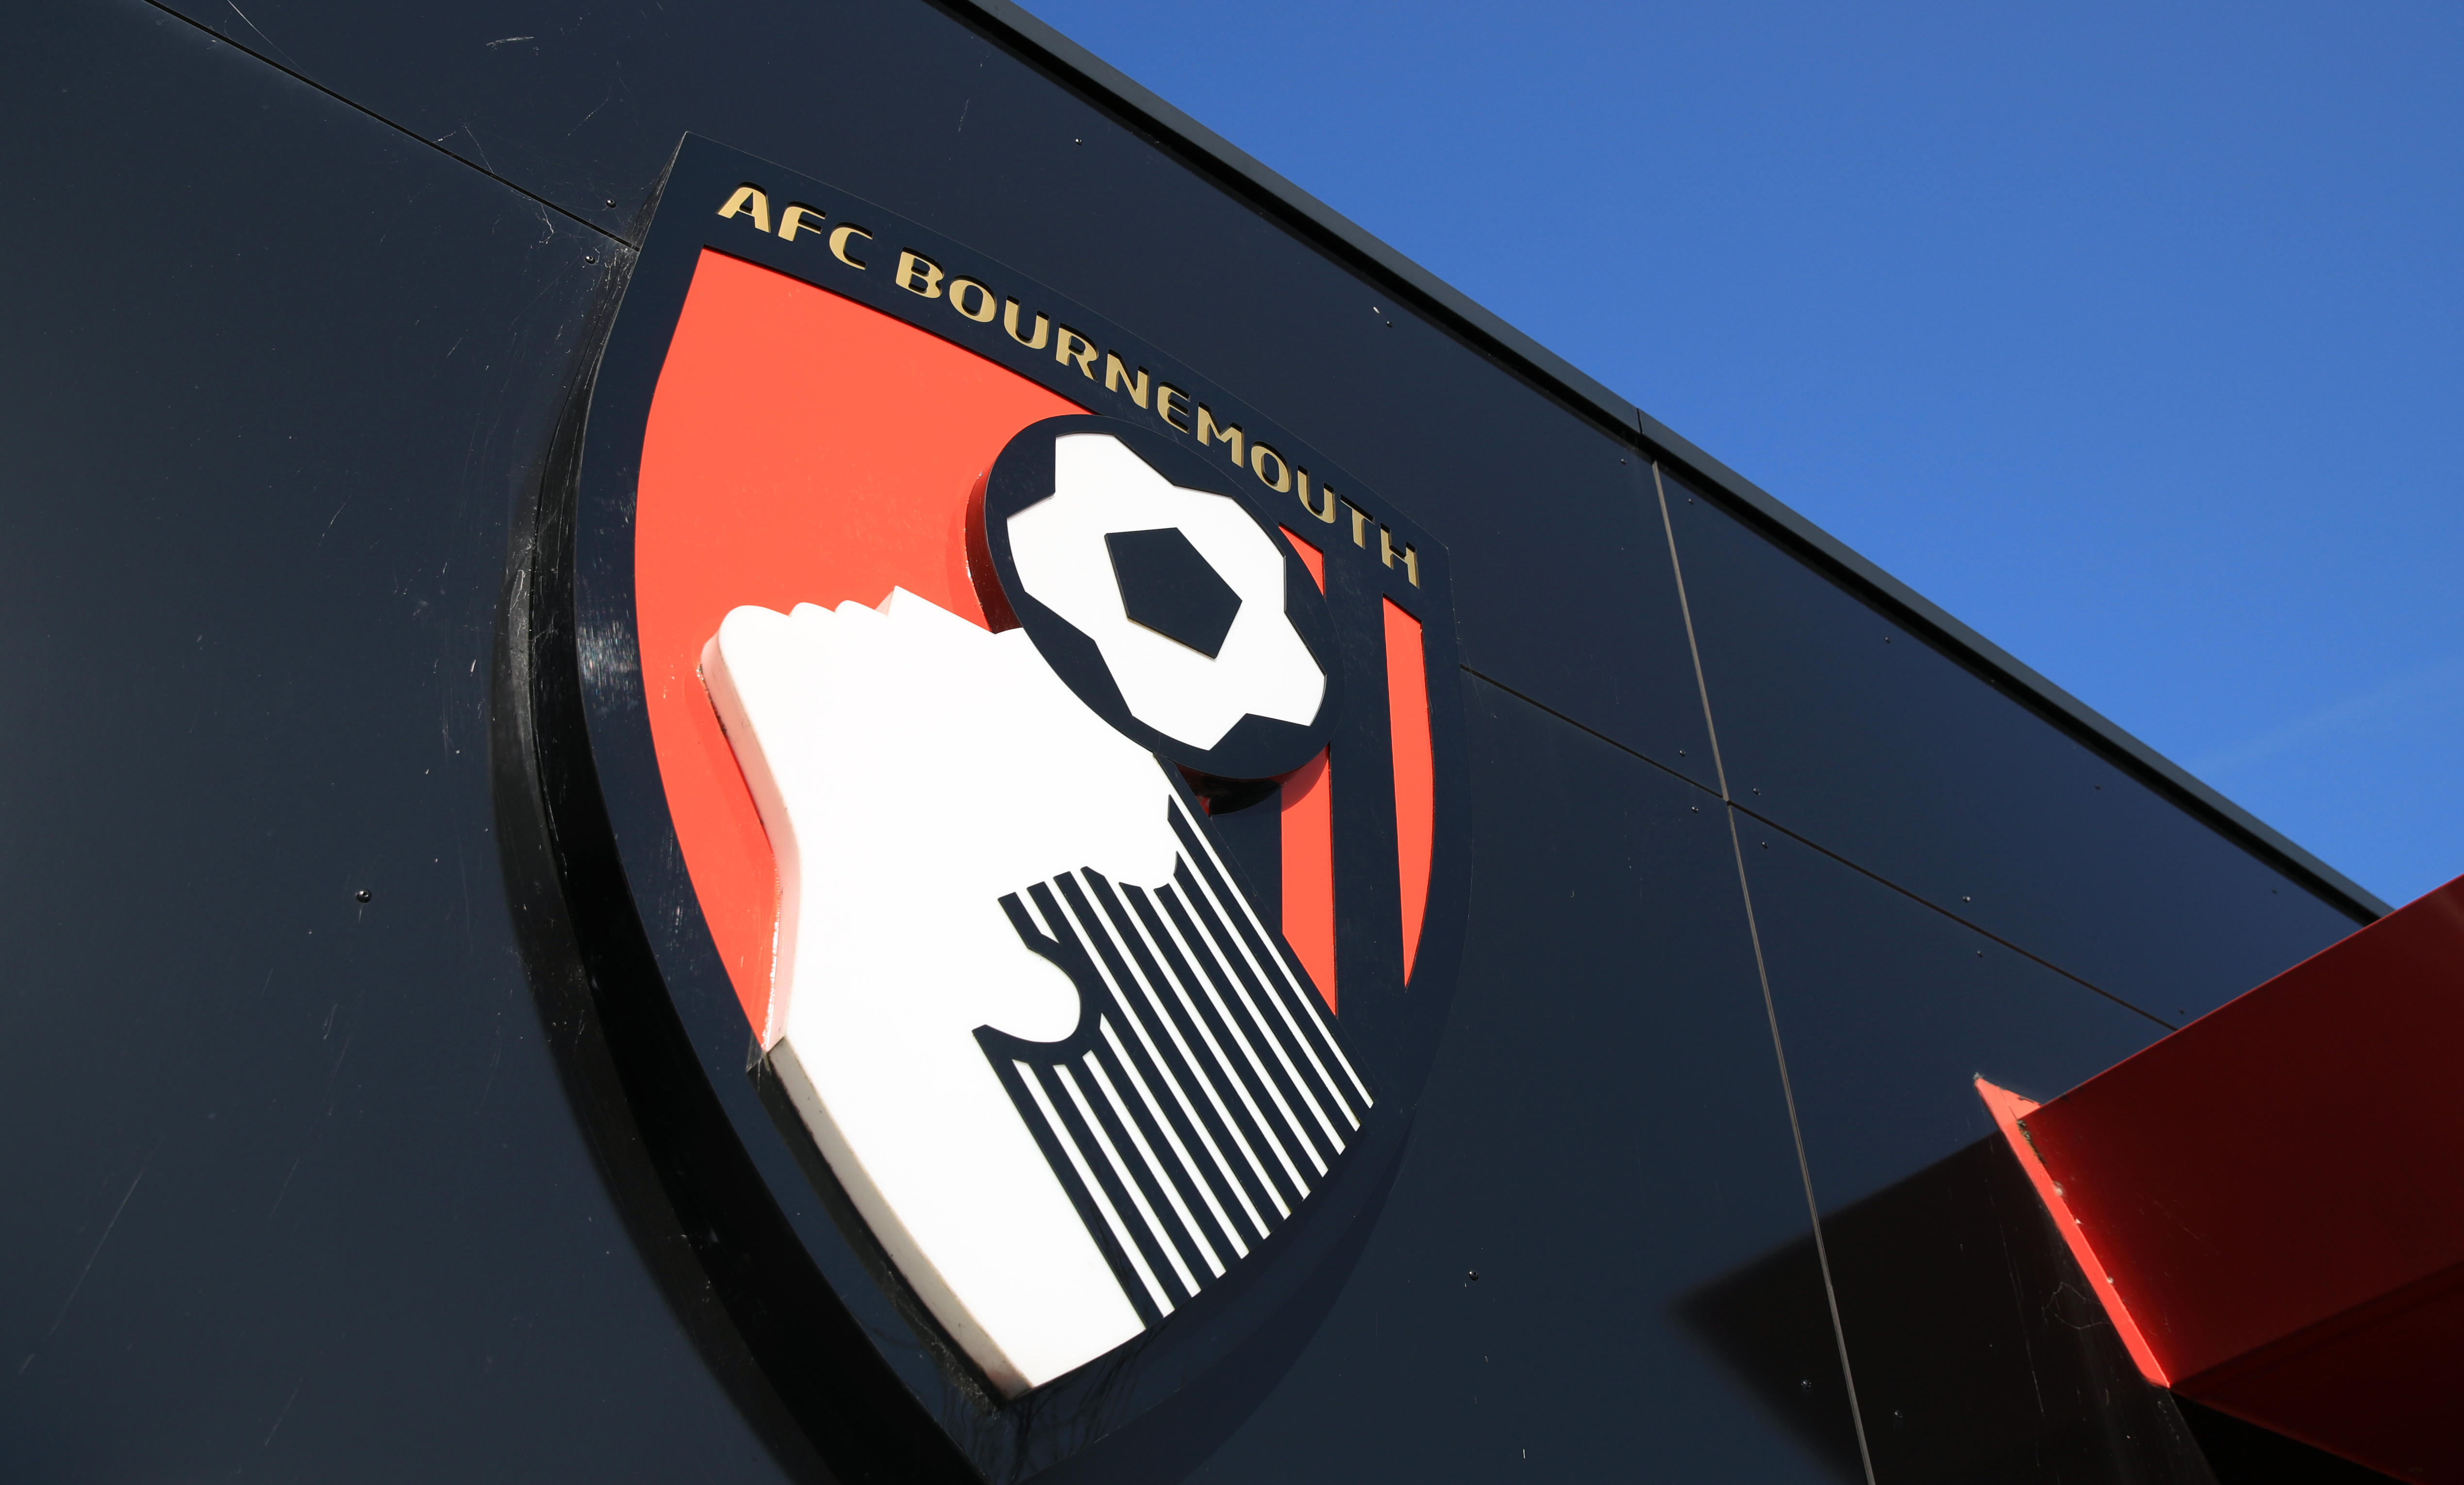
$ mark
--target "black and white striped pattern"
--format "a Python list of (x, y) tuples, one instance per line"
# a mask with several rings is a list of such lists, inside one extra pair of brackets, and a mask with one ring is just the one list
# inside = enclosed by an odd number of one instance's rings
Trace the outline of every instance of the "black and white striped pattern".
[(1082, 997), (1080, 1027), (1063, 1042), (1032, 1043), (984, 1028), (976, 1035), (1140, 1318), (1151, 1326), (1229, 1270), (1298, 1209), (1353, 1142), (1373, 1101), (1322, 1002), (1242, 894), (1200, 826), (1176, 797), (1169, 820), (1181, 844), (1172, 883), (1151, 889), (1112, 883), (1092, 869), (1068, 873), (1001, 901), (1027, 946), (1067, 972)]

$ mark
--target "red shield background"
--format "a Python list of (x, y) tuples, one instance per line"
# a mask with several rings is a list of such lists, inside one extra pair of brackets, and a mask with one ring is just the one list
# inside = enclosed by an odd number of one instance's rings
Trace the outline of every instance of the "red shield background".
[[(966, 569), (965, 513), (976, 483), (1015, 432), (1045, 417), (1088, 411), (1000, 365), (888, 315), (760, 266), (704, 249), (666, 356), (645, 430), (635, 519), (636, 603), (646, 701), (658, 764), (685, 865), (748, 1021), (766, 1037), (778, 901), (775, 863), (758, 811), (697, 675), (700, 651), (729, 609), (751, 602), (784, 612), (800, 602), (877, 604), (896, 585), (981, 624), (986, 619)], [(1420, 624), (1391, 602), (1384, 605), (1406, 975), (1419, 938), (1429, 873), (1433, 783)], [(1323, 755), (1283, 786), (1283, 931), (1331, 1004), (1336, 1001), (1331, 841)], [(1287, 527), (1287, 534), (1324, 581), (1320, 554)]]

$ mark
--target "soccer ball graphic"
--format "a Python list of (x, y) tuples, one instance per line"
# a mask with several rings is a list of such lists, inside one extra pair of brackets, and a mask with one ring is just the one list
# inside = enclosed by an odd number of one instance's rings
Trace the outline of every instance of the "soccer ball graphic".
[(735, 609), (704, 648), (703, 678), (759, 809), (778, 863), (781, 900), (767, 1043), (774, 1069), (836, 1177), (915, 1294), (998, 1388), (1016, 1395), (1132, 1340), (1232, 1271), (1301, 1207), (1353, 1143), (1373, 1100), (1330, 1015), (1240, 885), (1177, 770), (1255, 779), (1301, 766), (1321, 747), (1340, 695), (1329, 618), (1298, 557), (1205, 466), (1151, 432), (1091, 417), (1030, 426), (1001, 453), (978, 501), (970, 556), (995, 631), (898, 589), (879, 604)]
[(1256, 715), (1306, 728), (1317, 717), (1328, 681), (1286, 610), (1287, 562), (1283, 552), (1232, 496), (1174, 486), (1115, 435), (1066, 432), (1052, 441), (1053, 492), (1007, 517), (1007, 537), (1020, 593), (1091, 641), (1130, 716), (1185, 753), (1214, 751), (1245, 716)]
[(1275, 529), (1237, 499), (1214, 464), (1147, 430), (1099, 418), (1060, 418), (1038, 423), (1013, 439), (987, 474), (970, 522), (970, 568), (995, 626), (1023, 625), (1052, 668), (1092, 710), (1160, 756), (1197, 773), (1230, 779), (1265, 779), (1298, 768), (1322, 748), (1341, 696), (1331, 622), (1314, 579)]

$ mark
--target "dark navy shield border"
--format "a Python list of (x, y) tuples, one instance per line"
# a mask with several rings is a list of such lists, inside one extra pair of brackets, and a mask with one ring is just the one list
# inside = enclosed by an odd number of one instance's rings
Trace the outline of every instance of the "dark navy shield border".
[[(504, 738), (519, 738), (545, 836), (590, 1008), (604, 1025), (633, 1128), (647, 1135), (673, 1226), (763, 1380), (833, 1472), (848, 1479), (1127, 1482), (1176, 1476), (1211, 1452), (1281, 1379), (1339, 1293), (1393, 1182), (1453, 995), (1469, 881), (1461, 687), (1445, 551), (1395, 506), (1251, 404), (1093, 313), (976, 251), (847, 192), (691, 135), (675, 156), (638, 259), (603, 317), (606, 346), (580, 386), (543, 475), (538, 519), (508, 598)], [(1130, 406), (1045, 352), (1029, 350), (895, 284), (891, 267), (904, 251), (1021, 300), (1151, 373), (1342, 493), (1344, 519), (1314, 527), (1298, 501), (1273, 520), (1324, 540), (1326, 597), (1342, 658), (1344, 702), (1331, 734), (1342, 1025), (1380, 1095), (1338, 1175), (1230, 1278), (1125, 1346), (1007, 1404), (989, 1391), (900, 1281), (828, 1175), (763, 1064), (683, 866), (648, 726), (634, 619), (633, 510), (646, 418), (694, 270), (706, 246), (819, 286), (957, 342), (1102, 415)], [(1427, 671), (1436, 832), (1421, 938), (1408, 988), (1403, 975), (1381, 602), (1390, 600), (1421, 622)], [(861, 230), (869, 269), (853, 270), (810, 230), (789, 243), (718, 208), (744, 184)], [(1414, 550), (1415, 570), (1380, 558), (1383, 544)], [(576, 1092), (585, 1128), (608, 1116)]]

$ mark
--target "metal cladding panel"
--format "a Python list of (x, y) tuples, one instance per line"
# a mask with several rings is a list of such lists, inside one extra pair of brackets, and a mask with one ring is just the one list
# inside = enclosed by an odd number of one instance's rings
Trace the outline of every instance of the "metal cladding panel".
[(2353, 930), (2359, 921), (2202, 822), (1996, 687), (1673, 480), (1667, 497), (1730, 792), (1742, 809), (1970, 926), (2173, 1026), (2201, 1014)]
[(574, 1121), (555, 1062), (517, 950), (493, 829), (489, 720), (495, 632), (511, 517), (530, 492), (611, 245), (412, 140), (143, 5), (104, 0), (18, 26), (0, 62), (1, 173), (16, 213), (0, 248), (11, 297), (0, 416), (11, 575), (0, 595), (0, 648), (13, 684), (0, 756), (10, 976), (0, 1030), (0, 1471), (17, 1478), (531, 1479), (572, 1476), (776, 1479), (779, 1471), (660, 1295)]
[[(2204, 1441), (2170, 1395), (2142, 1380), (2029, 1184), (1996, 1135), (1973, 1143), (1875, 1193), (1825, 1214), (1823, 1256), (1847, 1332), (1873, 1478), (1900, 1485), (1941, 1485), (1985, 1479), (2013, 1482), (2110, 1481), (2143, 1485), (2206, 1485), (2248, 1479), (2306, 1480), (2299, 1472), (2254, 1474), (2225, 1474), (2205, 1458)], [(1767, 1294), (1815, 1267), (1811, 1241), (1801, 1239), (1715, 1281), (1688, 1301), (1687, 1314), (1785, 1415), (1803, 1365), (1786, 1339), (1756, 1323)], [(1824, 1436), (1804, 1418), (1790, 1423), (1810, 1443), (1822, 1442), (1836, 1479), (1867, 1477), (1854, 1440)]]
[[(1880, 882), (1742, 814), (1738, 822), (1766, 970), (1849, 1360), (1879, 1479), (2199, 1479), (2194, 1452), (2182, 1464), (2183, 1426), (2139, 1379), (2101, 1313), (2076, 1294), (2075, 1314), (2061, 1308), (2076, 1273), (1972, 1094), (1968, 1068), (2010, 1062), (2036, 1086), (2057, 1087), (2153, 1042), (2167, 1028)], [(1755, 1359), (1765, 1346), (1730, 1318), (1811, 1255), (1775, 1252), (1714, 1285), (1701, 1306), (1715, 1334)]]
[[(1386, 1216), (1322, 1331), (1246, 1427), (1193, 1478), (1488, 1480), (1526, 1467), (1541, 1478), (1599, 1478), (1645, 1466), (1679, 1477), (1829, 1478), (1819, 1452), (1775, 1426), (1684, 1307), (1688, 1296), (1772, 1248), (1802, 1241), (1807, 1221), (1725, 825), (1715, 797), (1492, 688), (1474, 683), (1468, 707), (1478, 790), (1474, 902), (1459, 1004)], [(1797, 1339), (1805, 1364), (1780, 1406), (1819, 1419), (1835, 1438), (1852, 1431), (1818, 1272), (1796, 1269), (1756, 1294), (1755, 1332)]]
[[(379, 11), (100, 0), (18, 27), (0, 74), (18, 229), (5, 236), (13, 331), (0, 425), (17, 579), (0, 599), (21, 702), (1, 736), (16, 982), (0, 1042), (4, 1210), (0, 1455), (29, 1474), (1116, 1480), (1654, 1474), (1920, 1479), (2037, 1467), (2196, 1481), (2175, 1416), (2143, 1393), (2093, 1411), (2112, 1361), (2101, 1338), (2014, 1369), (2005, 1354), (2073, 1335), (2062, 1261), (1979, 1151), (1970, 1071), (2063, 1086), (2347, 931), (2351, 918), (2182, 806), (1746, 525), (1672, 483), (1663, 524), (1648, 424), (1447, 317), (1396, 304), (1366, 259), (1267, 210), (1258, 181), (1088, 100), (1094, 90), (934, 6), (765, 4), (593, 16), (498, 4)], [(1421, 739), (1460, 779), (1469, 909), (1428, 931), (1461, 972), (1393, 1167), (1291, 1303), (1140, 1429), (1093, 1386), (1059, 1424), (986, 1409), (1058, 1453), (1005, 1456), (878, 1252), (847, 1236), (837, 1270), (774, 1288), (758, 1248), (862, 1227), (827, 1170), (755, 1168), (713, 1092), (738, 1057), (735, 999), (712, 958), (704, 1044), (662, 1063), (674, 1015), (581, 945), (628, 906), (577, 872), (552, 809), (597, 785), (524, 707), (569, 630), (533, 581), (564, 582), (533, 505), (567, 487), (617, 295), (687, 132), (765, 156), (1075, 300), (1381, 491), (1445, 554), (1454, 631), (1422, 636), (1462, 686)], [(1401, 756), (1349, 775), (1380, 802), (1382, 867), (1406, 857)], [(1933, 1413), (1947, 1350), (2002, 1346), (1961, 1417)], [(726, 1207), (738, 1186), (780, 1198), (763, 1226)], [(1392, 723), (1393, 650), (1360, 727)], [(1374, 610), (1377, 592), (1338, 569), (1331, 596)], [(661, 953), (704, 930), (683, 910), (658, 928)]]
[(1974, 1098), (1972, 1069), (2009, 1064), (2021, 1086), (2048, 1090), (2066, 1087), (2165, 1036), (2166, 1026), (2017, 952), (1896, 889), (1749, 818), (1740, 818), (1741, 837), (1777, 1024), (1784, 1043), (1815, 1194), (1825, 1212), (1850, 1204), (1993, 1131), (1992, 1119)]

